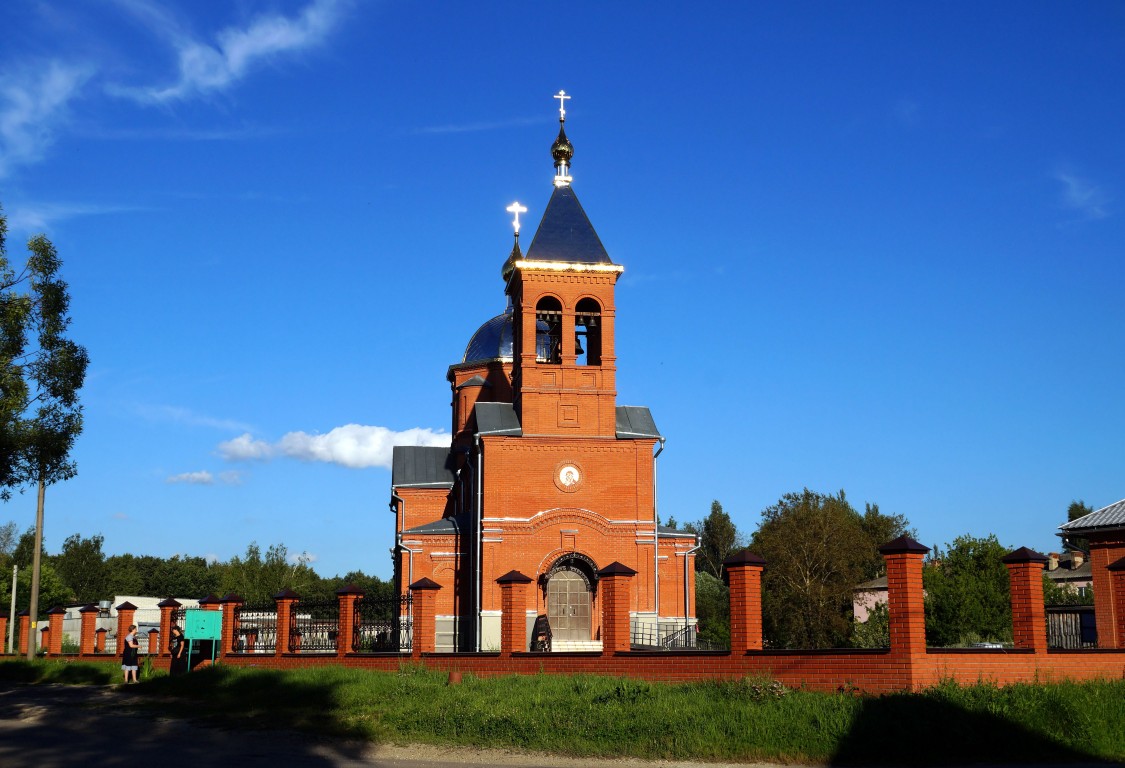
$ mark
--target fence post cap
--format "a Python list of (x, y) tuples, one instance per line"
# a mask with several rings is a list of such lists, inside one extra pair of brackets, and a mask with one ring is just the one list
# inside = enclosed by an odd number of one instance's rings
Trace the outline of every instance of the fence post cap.
[(1107, 570), (1112, 571), (1120, 571), (1125, 570), (1125, 557), (1121, 557), (1123, 558), (1119, 559), (1107, 566)]
[(734, 566), (735, 567), (746, 565), (751, 566), (765, 566), (766, 562), (763, 558), (749, 551), (749, 549), (743, 549), (728, 557), (722, 562), (723, 566), (728, 567)]
[(365, 595), (365, 591), (361, 588), (351, 583), (350, 583), (334, 591), (337, 596), (348, 595), (358, 595), (362, 596)]
[(66, 613), (66, 609), (59, 606), (55, 606), (47, 611), (47, 615), (53, 615), (64, 614)]
[(299, 595), (291, 589), (285, 588), (273, 596), (274, 600), (295, 599), (299, 599)]
[(420, 579), (409, 585), (409, 589), (413, 591), (422, 591), (437, 590), (441, 589), (441, 585), (426, 577)]
[(174, 598), (169, 597), (157, 604), (157, 608), (176, 608), (181, 607), (181, 603)]
[(245, 602), (242, 597), (232, 592), (222, 597), (219, 602), (224, 604), (229, 603), (243, 604)]
[(512, 570), (496, 579), (498, 584), (524, 584), (531, 583), (532, 579), (529, 577), (516, 570)]
[(633, 576), (637, 574), (637, 571), (617, 561), (615, 561), (596, 572), (598, 578), (608, 576)]
[(1012, 564), (1037, 563), (1044, 564), (1048, 562), (1047, 557), (1025, 546), (1013, 551), (1001, 559), (1001, 563)]
[(125, 610), (137, 610), (137, 606), (128, 601), (116, 606), (116, 610), (120, 611)]
[(930, 548), (923, 545), (908, 536), (903, 535), (879, 547), (878, 550), (881, 554), (925, 554), (929, 552)]
[(198, 602), (199, 605), (207, 605), (216, 604), (221, 602), (219, 598), (212, 593), (211, 593), (206, 596), (200, 599)]
[(79, 613), (85, 614), (86, 613), (97, 613), (101, 611), (96, 605), (92, 604), (88, 604), (79, 609)]

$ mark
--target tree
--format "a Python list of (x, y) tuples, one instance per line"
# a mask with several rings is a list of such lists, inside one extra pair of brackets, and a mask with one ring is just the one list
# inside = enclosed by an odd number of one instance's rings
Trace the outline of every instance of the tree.
[[(1073, 500), (1069, 505), (1067, 511), (1067, 518), (1068, 522), (1072, 522), (1095, 511), (1094, 509), (1081, 500)], [(1084, 537), (1067, 535), (1064, 539), (1067, 546), (1072, 549), (1076, 549), (1089, 554), (1089, 545), (1088, 540)]]
[(696, 571), (707, 572), (716, 578), (721, 579), (723, 561), (744, 546), (743, 539), (718, 500), (712, 500), (710, 513), (702, 522), (684, 524), (684, 530), (695, 534), (699, 537), (700, 549), (696, 552), (695, 565)]
[(300, 594), (303, 588), (314, 586), (319, 578), (309, 566), (308, 556), (300, 555), (291, 559), (284, 544), (271, 545), (263, 558), (257, 543), (251, 543), (247, 548), (245, 556), (241, 558), (235, 556), (220, 569), (220, 588), (224, 593), (233, 591), (249, 603), (260, 603), (269, 601), (273, 596), (284, 589), (290, 589)]
[(980, 640), (1001, 641), (1011, 638), (1010, 582), (1007, 569), (1001, 560), (1012, 549), (1002, 545), (994, 534), (981, 538), (966, 535), (958, 537), (944, 549), (935, 547), (923, 572), (924, 586), (926, 593), (926, 624), (927, 644), (934, 646), (966, 645)]
[[(34, 633), (38, 612), (45, 487), (73, 476), (77, 468), (68, 456), (82, 428), (82, 408), (77, 395), (84, 382), (88, 359), (86, 349), (64, 336), (70, 324), (68, 285), (58, 276), (62, 263), (53, 245), (44, 235), (33, 236), (28, 243), (29, 257), (18, 275), (8, 261), (5, 248), (7, 222), (0, 213), (0, 486), (7, 495), (15, 488), (37, 487), (36, 541), (32, 565), (29, 633)], [(28, 646), (28, 659), (33, 656), (34, 643), (31, 637)]]
[(86, 539), (77, 534), (73, 534), (64, 541), (61, 552), (55, 559), (55, 567), (61, 577), (73, 592), (74, 600), (87, 603), (92, 603), (105, 598), (106, 577), (105, 568), (105, 557), (102, 551), (104, 537), (99, 534)]
[(723, 582), (704, 569), (696, 574), (695, 591), (695, 602), (700, 638), (721, 647), (730, 648), (730, 622), (729, 589)]
[(762, 522), (751, 540), (750, 550), (767, 560), (763, 577), (763, 621), (766, 638), (774, 647), (796, 647), (817, 648), (846, 646), (851, 629), (851, 609), (854, 586), (877, 575), (882, 561), (876, 547), (908, 531), (904, 517), (882, 515), (876, 505), (868, 505), (862, 516), (848, 502), (842, 490), (836, 495), (825, 495), (805, 489), (799, 493), (790, 493), (762, 512)]

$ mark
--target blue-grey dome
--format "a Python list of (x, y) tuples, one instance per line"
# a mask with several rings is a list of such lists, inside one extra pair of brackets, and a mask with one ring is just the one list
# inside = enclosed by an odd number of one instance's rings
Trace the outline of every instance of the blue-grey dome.
[(513, 361), (513, 313), (510, 307), (507, 311), (485, 322), (476, 332), (470, 340), (466, 348), (462, 363), (467, 363), (491, 360)]

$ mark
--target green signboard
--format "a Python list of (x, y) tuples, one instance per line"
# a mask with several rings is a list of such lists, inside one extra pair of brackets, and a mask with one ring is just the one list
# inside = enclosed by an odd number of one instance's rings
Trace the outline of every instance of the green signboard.
[(184, 637), (189, 640), (221, 640), (221, 625), (222, 613), (218, 611), (202, 609), (185, 609)]

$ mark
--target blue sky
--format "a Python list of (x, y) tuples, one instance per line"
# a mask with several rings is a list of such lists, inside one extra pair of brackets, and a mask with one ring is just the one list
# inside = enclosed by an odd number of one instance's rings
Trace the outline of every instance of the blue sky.
[[(658, 3), (154, 2), (128, 0), (57, 3), (12, 0), (0, 5), (0, 200), (10, 221), (9, 256), (20, 257), (26, 236), (44, 230), (60, 249), (73, 296), (73, 335), (91, 354), (77, 478), (48, 490), (46, 536), (52, 553), (69, 533), (104, 534), (107, 552), (233, 556), (253, 541), (307, 551), (324, 575), (356, 569), (390, 576), (389, 447), (395, 441), (441, 441), (449, 429), (447, 365), (459, 361), (473, 330), (505, 307), (499, 269), (511, 246), (509, 203), (526, 204), (525, 232), (532, 232), (552, 191), (549, 148), (557, 129), (556, 91), (566, 89), (575, 189), (613, 259), (626, 267), (618, 288), (619, 404), (648, 405), (669, 444), (660, 460), (661, 512), (682, 521), (703, 517), (716, 497), (747, 533), (782, 494), (808, 487), (906, 515), (928, 545), (969, 532), (1047, 551), (1072, 498), (1100, 507), (1125, 497), (1125, 226), (1125, 7), (1118, 3)], [(34, 521), (31, 493), (7, 503), (0, 520)]]

